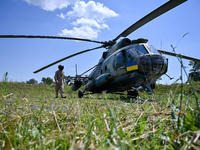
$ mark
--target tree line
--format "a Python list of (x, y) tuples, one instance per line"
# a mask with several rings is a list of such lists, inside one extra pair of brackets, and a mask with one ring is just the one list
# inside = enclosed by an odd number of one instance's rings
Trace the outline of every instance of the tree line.
[[(49, 85), (54, 84), (53, 78), (52, 80), (50, 77), (45, 78), (44, 76), (41, 81), (43, 82), (41, 83), (48, 84)], [(35, 79), (33, 78), (28, 81), (25, 82), (28, 84), (38, 84), (38, 81)]]
[[(50, 85), (55, 84), (54, 80), (52, 78), (48, 77), (47, 78), (43, 77), (41, 80), (42, 82), (41, 83)], [(25, 82), (28, 84), (38, 84), (38, 81), (35, 79), (33, 78), (28, 81)], [(70, 82), (72, 82), (68, 80), (68, 76), (65, 76), (65, 80), (64, 83), (67, 84)]]
[(196, 81), (200, 81), (200, 62), (190, 61), (189, 64), (190, 67), (191, 65), (192, 69), (190, 71), (189, 75), (189, 79)]

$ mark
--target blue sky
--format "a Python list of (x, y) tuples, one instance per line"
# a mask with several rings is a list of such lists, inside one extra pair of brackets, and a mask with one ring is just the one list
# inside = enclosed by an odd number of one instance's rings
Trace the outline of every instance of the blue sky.
[[(157, 1), (153, 0), (127, 0), (123, 1), (115, 0), (88, 1), (76, 0), (0, 0), (0, 35), (35, 35), (58, 36), (77, 37), (91, 39), (101, 41), (105, 41), (113, 39), (131, 25), (158, 7), (167, 2), (167, 0), (161, 0)], [(7, 71), (10, 79), (8, 80), (22, 82), (34, 78), (39, 82), (41, 82), (42, 77), (49, 77), (53, 78), (55, 72), (59, 64), (51, 67), (36, 74), (32, 72), (59, 59), (80, 51), (99, 46), (99, 44), (87, 42), (81, 42), (65, 40), (39, 39), (0, 39), (0, 80)], [(172, 51), (171, 45), (177, 46), (176, 52), (180, 54), (186, 55), (200, 59), (199, 45), (200, 37), (200, 8), (200, 0), (188, 0), (188, 1), (160, 16), (137, 30), (128, 36), (129, 39), (147, 38), (150, 44), (154, 45), (157, 49), (161, 49), (167, 51)], [(96, 65), (102, 54), (105, 49), (101, 49), (77, 56), (61, 62), (65, 67), (65, 75), (75, 76), (75, 64), (77, 64), (79, 74)], [(171, 81), (164, 75), (162, 83), (170, 84), (180, 76), (180, 65), (177, 59), (167, 55), (169, 62), (168, 75), (176, 78)], [(190, 68), (188, 66), (189, 61), (184, 60), (184, 64), (187, 68), (187, 72)], [(183, 38), (182, 38), (185, 33), (189, 33)]]

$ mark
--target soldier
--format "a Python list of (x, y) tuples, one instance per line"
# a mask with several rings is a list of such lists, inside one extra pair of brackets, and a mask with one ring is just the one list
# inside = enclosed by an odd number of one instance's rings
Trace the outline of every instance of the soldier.
[(64, 66), (63, 65), (59, 65), (58, 68), (60, 69), (56, 71), (55, 74), (54, 78), (56, 83), (56, 88), (55, 86), (56, 94), (56, 98), (58, 98), (58, 91), (60, 90), (61, 99), (62, 98), (66, 98), (66, 96), (64, 96), (64, 77), (65, 77), (63, 69), (64, 69)]

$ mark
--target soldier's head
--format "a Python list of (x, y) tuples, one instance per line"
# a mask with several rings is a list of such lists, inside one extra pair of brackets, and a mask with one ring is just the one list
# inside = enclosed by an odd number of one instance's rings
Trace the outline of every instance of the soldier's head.
[(60, 65), (58, 66), (59, 70), (63, 70), (64, 68), (64, 66), (62, 65)]

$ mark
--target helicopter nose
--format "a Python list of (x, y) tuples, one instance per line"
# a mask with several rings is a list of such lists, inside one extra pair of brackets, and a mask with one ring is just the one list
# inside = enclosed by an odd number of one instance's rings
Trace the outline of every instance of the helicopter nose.
[(165, 58), (161, 55), (144, 55), (140, 57), (140, 64), (138, 68), (139, 71), (146, 74), (150, 73), (155, 74), (162, 73), (163, 75), (165, 71), (166, 73), (167, 69), (167, 62), (166, 58)]
[(141, 56), (140, 59), (140, 64), (138, 68), (139, 71), (147, 74), (148, 73), (151, 71), (151, 57), (148, 55), (143, 55), (145, 56)]
[(153, 74), (157, 74), (161, 72), (164, 65), (164, 57), (161, 55), (153, 55), (151, 56), (152, 60), (152, 72)]

